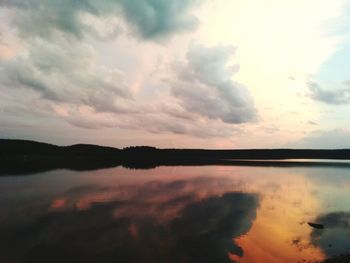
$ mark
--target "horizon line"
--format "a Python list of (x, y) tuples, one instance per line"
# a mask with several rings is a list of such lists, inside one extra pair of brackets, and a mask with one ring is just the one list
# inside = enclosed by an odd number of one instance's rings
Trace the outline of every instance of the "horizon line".
[(28, 139), (22, 139), (4, 138), (0, 138), (0, 141), (14, 141), (31, 142), (43, 144), (60, 147), (67, 147), (83, 145), (88, 146), (93, 146), (110, 148), (122, 150), (130, 148), (146, 147), (153, 148), (159, 150), (196, 150), (213, 151), (238, 150), (236, 151), (270, 150), (295, 150), (300, 151), (298, 150), (325, 151), (348, 150), (350, 150), (350, 148), (281, 148), (226, 148), (160, 148), (150, 145), (131, 145), (120, 148), (114, 146), (86, 143), (80, 143), (64, 145), (60, 145), (48, 142), (32, 140)]

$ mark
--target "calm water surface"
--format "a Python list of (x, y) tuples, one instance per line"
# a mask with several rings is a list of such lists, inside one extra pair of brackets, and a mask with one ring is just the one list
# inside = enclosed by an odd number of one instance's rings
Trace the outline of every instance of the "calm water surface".
[[(60, 170), (26, 176), (0, 177), (0, 263), (25, 262), (210, 262), (265, 262), (318, 262), (326, 257), (350, 251), (350, 168), (318, 167), (298, 167), (288, 168), (216, 166), (197, 167), (164, 167), (148, 170), (129, 170), (120, 168), (83, 172)], [(319, 230), (311, 228), (306, 222), (324, 223), (325, 229)]]

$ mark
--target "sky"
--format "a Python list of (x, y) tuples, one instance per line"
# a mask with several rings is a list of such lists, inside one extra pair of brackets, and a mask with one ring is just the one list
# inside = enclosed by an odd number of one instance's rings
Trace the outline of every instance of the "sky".
[(123, 147), (133, 145), (148, 145), (167, 148), (350, 148), (350, 2), (346, 0), (105, 0), (0, 0), (0, 138), (6, 138), (35, 140), (62, 145), (85, 143)]

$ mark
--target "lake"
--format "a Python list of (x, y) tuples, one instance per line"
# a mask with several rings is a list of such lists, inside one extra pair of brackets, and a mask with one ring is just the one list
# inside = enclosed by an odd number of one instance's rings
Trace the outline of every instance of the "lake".
[[(25, 262), (212, 262), (272, 263), (277, 262), (319, 262), (327, 257), (350, 252), (350, 169), (346, 167), (256, 167), (234, 166), (174, 166), (143, 170), (135, 170), (119, 167), (108, 169), (81, 172), (66, 170), (59, 170), (23, 176), (0, 176), (0, 263)], [(324, 229), (316, 229), (309, 226), (308, 221), (324, 225)]]

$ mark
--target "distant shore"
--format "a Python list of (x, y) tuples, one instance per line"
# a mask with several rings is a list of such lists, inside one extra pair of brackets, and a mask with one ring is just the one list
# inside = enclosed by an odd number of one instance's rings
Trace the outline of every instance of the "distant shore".
[[(163, 165), (232, 165), (255, 166), (279, 166), (283, 167), (300, 166), (325, 166), (350, 167), (350, 162), (344, 162), (344, 160), (350, 160), (350, 149), (338, 149), (334, 150), (326, 149), (321, 150), (317, 149), (249, 149), (218, 150), (196, 149), (158, 149), (153, 147), (143, 146), (129, 147), (121, 149), (95, 145), (80, 144), (68, 146), (60, 146), (39, 142), (23, 140), (14, 140), (0, 139), (0, 175), (9, 174), (25, 174), (57, 169), (88, 170), (99, 169), (119, 166), (123, 166), (129, 168), (152, 168)], [(343, 162), (326, 161), (328, 160), (343, 160)]]

